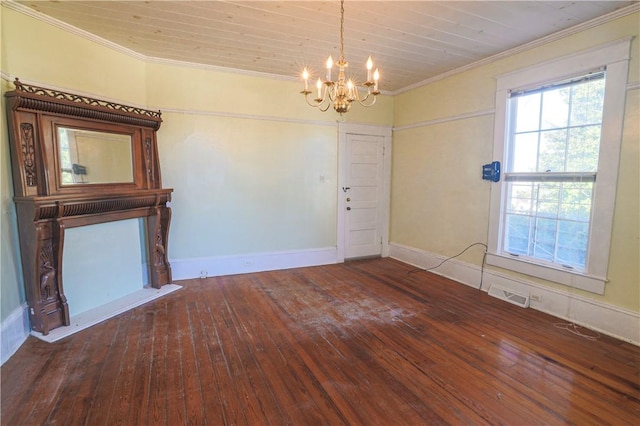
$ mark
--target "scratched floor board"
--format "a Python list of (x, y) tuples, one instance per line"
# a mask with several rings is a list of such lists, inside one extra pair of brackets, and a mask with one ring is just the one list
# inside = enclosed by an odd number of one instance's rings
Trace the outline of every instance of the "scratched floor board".
[(562, 321), (542, 313), (505, 303), (473, 288), (430, 273), (412, 271), (413, 267), (391, 259), (370, 259), (334, 265), (182, 281), (183, 289), (50, 345), (31, 337), (2, 367), (0, 424), (10, 426), (49, 424), (74, 425), (122, 424), (177, 425), (187, 424), (232, 425), (303, 425), (574, 424), (635, 425), (640, 417), (640, 348), (604, 335), (593, 342), (555, 326)]

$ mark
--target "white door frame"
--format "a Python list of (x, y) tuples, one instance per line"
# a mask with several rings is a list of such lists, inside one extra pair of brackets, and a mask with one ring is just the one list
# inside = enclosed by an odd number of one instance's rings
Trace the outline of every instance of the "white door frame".
[(382, 240), (382, 257), (389, 257), (389, 251), (390, 193), (391, 175), (391, 154), (392, 128), (389, 126), (379, 126), (356, 124), (342, 123), (338, 123), (338, 179), (337, 192), (338, 196), (337, 205), (337, 263), (345, 262), (345, 220), (346, 204), (343, 187), (347, 186), (344, 181), (347, 167), (346, 152), (347, 135), (352, 134), (378, 136), (383, 137), (383, 147), (384, 151), (383, 162), (383, 195), (380, 208), (381, 210), (380, 225)]

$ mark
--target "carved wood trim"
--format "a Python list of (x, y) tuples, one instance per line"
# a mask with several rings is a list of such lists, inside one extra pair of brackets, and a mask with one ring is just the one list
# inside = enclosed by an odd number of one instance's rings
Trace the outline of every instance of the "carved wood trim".
[(145, 142), (145, 158), (147, 173), (148, 181), (153, 182), (154, 180), (152, 162), (152, 148), (151, 139), (150, 137), (146, 137)]
[(26, 185), (32, 187), (37, 186), (37, 175), (35, 161), (34, 131), (32, 123), (20, 123), (21, 146), (22, 158), (24, 166), (26, 182)]
[(52, 239), (47, 239), (43, 244), (40, 253), (39, 281), (40, 285), (40, 291), (43, 302), (49, 302), (55, 299), (57, 295), (57, 272), (55, 266), (57, 262), (54, 255), (54, 243)]
[(84, 96), (22, 83), (17, 77), (14, 82), (16, 101), (15, 107), (43, 111), (54, 114), (68, 115), (72, 116), (133, 125), (153, 128), (154, 130), (158, 130), (162, 121), (160, 111), (147, 110), (142, 108), (124, 105), (113, 102), (100, 100)]
[(166, 252), (165, 247), (163, 242), (162, 231), (161, 227), (158, 225), (156, 234), (155, 253), (155, 258), (154, 265), (159, 266), (165, 266), (165, 260)]

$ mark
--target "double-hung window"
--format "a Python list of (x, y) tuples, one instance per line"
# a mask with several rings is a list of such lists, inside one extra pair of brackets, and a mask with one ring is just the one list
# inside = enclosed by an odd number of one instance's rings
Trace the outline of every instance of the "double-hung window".
[(629, 40), (624, 40), (597, 49), (538, 65), (499, 77), (496, 98), (496, 114), (494, 154), (503, 164), (503, 179), (492, 188), (488, 263), (537, 277), (602, 294), (606, 280), (625, 98), (629, 49)]
[(506, 190), (504, 211), (501, 219), (504, 232), (503, 250), (511, 256), (520, 256), (542, 263), (580, 271), (585, 271), (593, 194), (599, 155), (605, 76), (604, 70), (566, 81), (558, 82), (536, 89), (511, 92), (508, 103), (509, 129), (507, 136), (507, 155), (504, 175)]

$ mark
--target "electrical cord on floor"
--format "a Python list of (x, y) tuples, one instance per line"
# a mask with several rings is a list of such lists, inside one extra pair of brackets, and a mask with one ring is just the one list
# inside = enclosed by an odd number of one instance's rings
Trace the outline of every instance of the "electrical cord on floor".
[(579, 326), (572, 322), (568, 323), (555, 323), (552, 325), (556, 328), (565, 330), (591, 341), (596, 341), (601, 337), (600, 333), (594, 330), (588, 330), (592, 334), (587, 334), (581, 331)]
[(448, 261), (458, 257), (465, 253), (466, 251), (475, 246), (482, 245), (485, 249), (482, 261), (481, 268), (481, 273), (480, 284), (478, 288), (479, 290), (482, 289), (484, 271), (484, 267), (487, 254), (487, 250), (488, 248), (486, 244), (479, 242), (471, 244), (459, 253), (453, 256), (447, 258), (443, 260), (437, 265), (426, 269), (422, 268), (416, 268), (411, 270), (406, 273), (411, 274), (418, 272), (427, 272), (436, 269), (441, 266)]

